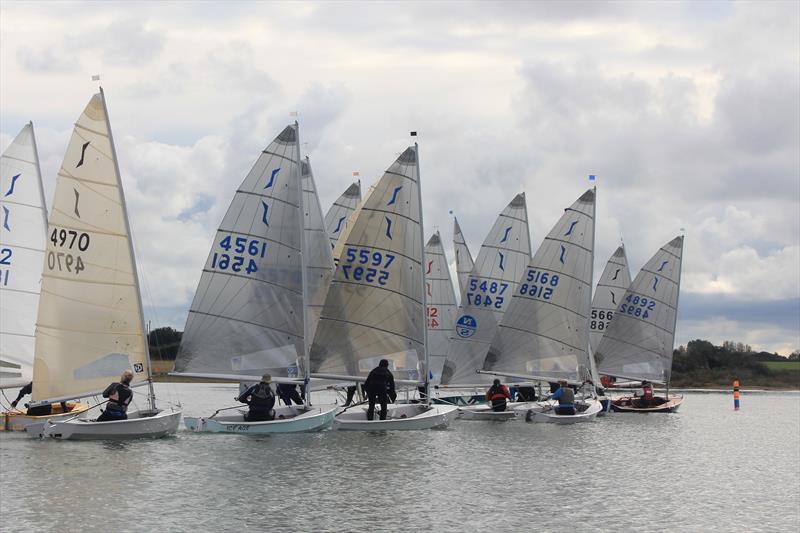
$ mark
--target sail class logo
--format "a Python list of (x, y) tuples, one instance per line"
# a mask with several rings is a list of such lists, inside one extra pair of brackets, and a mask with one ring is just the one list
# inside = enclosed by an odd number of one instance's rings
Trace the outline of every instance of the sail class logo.
[(462, 315), (458, 320), (456, 324), (456, 331), (459, 336), (463, 338), (468, 338), (472, 336), (475, 332), (477, 327), (477, 323), (473, 316), (467, 315)]

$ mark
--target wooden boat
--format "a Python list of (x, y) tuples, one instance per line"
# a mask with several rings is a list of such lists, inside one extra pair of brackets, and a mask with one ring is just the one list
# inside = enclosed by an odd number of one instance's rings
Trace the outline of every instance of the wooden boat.
[(68, 411), (63, 413), (60, 403), (56, 403), (52, 405), (52, 413), (47, 415), (37, 416), (28, 415), (25, 411), (11, 410), (3, 412), (0, 416), (2, 417), (2, 426), (0, 430), (13, 431), (25, 431), (29, 425), (48, 420), (62, 420), (76, 416), (86, 412), (90, 406), (84, 402), (78, 401), (76, 402), (67, 402)]
[(674, 395), (667, 399), (659, 397), (655, 397), (651, 403), (655, 405), (642, 406), (639, 398), (630, 396), (617, 398), (612, 401), (612, 408), (614, 412), (627, 413), (675, 413), (683, 402), (683, 397)]
[(57, 421), (53, 418), (27, 426), (28, 435), (64, 439), (87, 439), (159, 437), (176, 431), (181, 415), (180, 408), (157, 409), (152, 383), (148, 345), (145, 332), (139, 283), (125, 199), (104, 94), (102, 89), (92, 98), (76, 122), (58, 177), (49, 223), (41, 299), (38, 312), (31, 406), (98, 395), (125, 370), (132, 370), (131, 387), (148, 386), (148, 405), (146, 409), (129, 411), (125, 421), (101, 422), (86, 417)]
[(278, 407), (275, 421), (245, 422), (242, 414), (184, 419), (186, 427), (196, 432), (261, 434), (316, 430), (331, 426), (337, 405), (311, 406), (308, 376), (308, 347), (313, 336), (334, 266), (329, 237), (325, 229), (310, 162), (300, 158), (299, 125), (295, 123), (289, 125), (263, 150), (236, 192), (216, 234), (190, 310), (175, 365), (175, 374), (214, 379), (237, 379), (241, 382), (256, 382), (262, 374), (269, 373), (275, 382), (303, 386), (305, 402), (302, 407)]

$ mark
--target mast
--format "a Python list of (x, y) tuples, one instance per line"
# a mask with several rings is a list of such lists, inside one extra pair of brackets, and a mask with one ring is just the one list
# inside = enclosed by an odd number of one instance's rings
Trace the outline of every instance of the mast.
[[(423, 385), (426, 397), (425, 401), (426, 405), (430, 405), (429, 376), (428, 330), (428, 314), (427, 301), (426, 278), (423, 266), (422, 271), (422, 300), (424, 312), (423, 330), (424, 334), (423, 339), (424, 361), (423, 367), (424, 374)], [(424, 265), (425, 259), (424, 251), (425, 245), (425, 236), (423, 222), (423, 211), (421, 195), (421, 178), (420, 171), (418, 143), (414, 143), (415, 148), (417, 175), (419, 214), (420, 218), (419, 222), (420, 230), (420, 251), (421, 265)]]
[[(310, 407), (310, 391), (308, 385), (308, 373), (310, 366), (309, 348), (308, 307), (308, 293), (305, 239), (306, 226), (305, 221), (304, 194), (302, 164), (300, 155), (299, 124), (295, 121), (296, 136), (295, 134), (298, 159), (297, 171), (299, 176), (298, 182), (299, 196), (298, 202), (300, 217), (300, 259), (302, 299), (303, 341), (303, 371), (304, 407)], [(306, 160), (308, 164), (308, 156)]]
[(116, 175), (119, 184), (119, 188), (126, 229), (128, 233), (128, 238), (129, 250), (131, 257), (133, 269), (133, 277), (137, 296), (141, 331), (144, 336), (144, 347), (147, 360), (147, 379), (149, 391), (149, 404), (151, 410), (156, 410), (154, 387), (153, 386), (150, 354), (149, 349), (149, 340), (145, 333), (145, 326), (143, 314), (143, 308), (137, 263), (132, 240), (132, 235), (125, 197), (124, 188), (122, 184), (115, 144), (110, 123), (110, 119), (102, 86), (100, 86), (100, 93), (103, 104)]
[(587, 352), (589, 363), (589, 374), (592, 382), (591, 393), (591, 397), (597, 397), (597, 385), (596, 380), (599, 380), (599, 376), (596, 370), (596, 365), (590, 339), (590, 326), (592, 302), (593, 298), (594, 276), (594, 263), (596, 240), (597, 206), (596, 185), (593, 189), (594, 195), (594, 200), (592, 224), (593, 231), (592, 238), (592, 252), (590, 264), (589, 289), (589, 312), (586, 319), (587, 343)]
[[(679, 302), (683, 257), (684, 241), (684, 236), (682, 233), (681, 238), (681, 257), (680, 268), (678, 274), (676, 299), (675, 308), (675, 319), (673, 323), (673, 332), (671, 345), (670, 347), (671, 353), (674, 352), (674, 343)], [(672, 356), (670, 360), (669, 377), (666, 381), (666, 386), (665, 399), (669, 400), (669, 389), (671, 378)]]

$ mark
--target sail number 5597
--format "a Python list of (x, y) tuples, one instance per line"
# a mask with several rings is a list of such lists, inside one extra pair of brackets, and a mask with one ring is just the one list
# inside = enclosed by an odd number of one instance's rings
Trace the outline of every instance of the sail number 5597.
[(386, 285), (390, 275), (389, 267), (393, 262), (396, 256), (392, 254), (362, 248), (348, 247), (342, 261), (339, 265), (345, 280), (361, 281), (372, 284)]

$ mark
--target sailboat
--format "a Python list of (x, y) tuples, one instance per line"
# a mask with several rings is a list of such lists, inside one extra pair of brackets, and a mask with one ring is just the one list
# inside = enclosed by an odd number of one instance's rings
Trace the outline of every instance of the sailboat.
[(351, 184), (333, 204), (326, 214), (324, 221), (325, 228), (330, 239), (331, 248), (334, 248), (343, 231), (347, 226), (350, 217), (361, 201), (361, 191), (360, 180)]
[[(569, 207), (546, 237), (522, 275), (493, 341), (484, 364), (483, 372), (514, 378), (549, 382), (567, 380), (570, 384), (581, 385), (589, 378), (589, 354), (588, 321), (591, 302), (596, 194), (594, 189), (589, 189)], [(572, 423), (592, 419), (602, 408), (598, 400), (588, 399), (576, 415), (556, 415), (548, 404), (527, 409), (526, 420), (538, 422)]]
[(306, 388), (304, 405), (276, 406), (274, 421), (246, 422), (243, 411), (220, 416), (196, 417), (186, 417), (185, 424), (188, 429), (199, 432), (261, 434), (319, 430), (330, 426), (337, 408), (333, 405), (311, 406), (308, 385), (308, 341), (315, 328), (333, 268), (329, 238), (325, 230), (309, 161), (300, 159), (299, 127), (296, 123), (286, 127), (263, 151), (235, 194), (216, 234), (193, 300), (176, 360), (174, 375), (253, 382), (268, 372), (277, 383), (299, 384)]
[(474, 267), (474, 262), (457, 219), (458, 218), (454, 217), (454, 223), (453, 238), (454, 250), (456, 261), (456, 269), (459, 287), (459, 302), (463, 301), (469, 277)]
[[(0, 157), (0, 277), (0, 389), (21, 388), (32, 382), (35, 341), (36, 317), (40, 296), (40, 276), (45, 254), (45, 244), (47, 236), (47, 213), (35, 139), (33, 124), (28, 122)], [(62, 414), (59, 402), (52, 406), (50, 415), (35, 416), (23, 410), (11, 409), (2, 413), (2, 430), (23, 431), (28, 424), (48, 418), (69, 417), (89, 409), (86, 403), (68, 402), (68, 412)]]
[[(614, 252), (607, 263), (602, 273), (595, 290), (590, 314), (589, 331), (591, 374), (592, 380), (595, 385), (601, 384), (605, 387), (609, 384), (603, 381), (598, 371), (594, 354), (605, 332), (610, 325), (617, 307), (622, 300), (627, 289), (630, 285), (631, 279), (624, 245), (620, 245)], [(611, 405), (611, 399), (605, 395), (598, 398), (603, 406), (602, 415), (610, 411)]]
[(90, 439), (158, 437), (176, 432), (182, 410), (157, 408), (152, 383), (148, 345), (145, 332), (139, 283), (124, 194), (104, 94), (102, 88), (91, 99), (76, 123), (59, 173), (50, 217), (41, 296), (37, 322), (32, 404), (96, 396), (124, 370), (133, 370), (132, 387), (148, 385), (148, 407), (128, 413), (128, 420), (99, 422), (85, 418), (45, 422), (28, 426), (28, 434), (64, 439)]
[[(441, 385), (452, 388), (483, 387), (492, 383), (491, 378), (477, 374), (477, 370), (481, 369), (497, 329), (497, 325), (502, 318), (530, 259), (530, 238), (525, 197), (523, 193), (517, 195), (500, 214), (486, 238), (478, 254), (457, 312), (455, 333), (452, 337), (442, 374)], [(456, 396), (444, 400), (461, 401)]]
[(434, 384), (439, 381), (454, 327), (457, 308), (455, 294), (450, 274), (449, 266), (438, 230), (430, 238), (425, 248), (424, 256), (427, 324), (428, 338), (428, 351), (430, 364), (429, 377)]
[(669, 397), (669, 390), (680, 285), (683, 245), (684, 238), (681, 234), (666, 244), (645, 264), (619, 302), (611, 323), (600, 342), (595, 354), (600, 372), (609, 376), (637, 381), (646, 380), (653, 383), (666, 385), (666, 396), (654, 398), (650, 405), (644, 406), (636, 399), (629, 397), (614, 399), (612, 409), (618, 412), (676, 412), (684, 399), (680, 396)]
[[(311, 377), (346, 382), (362, 382), (382, 358), (388, 360), (397, 385), (429, 388), (429, 366), (425, 324), (426, 292), (424, 284), (422, 211), (417, 144), (405, 150), (389, 168), (367, 196), (348, 224), (347, 232), (337, 246), (340, 254), (311, 349)], [(342, 430), (386, 430), (425, 429), (446, 425), (456, 416), (456, 408), (444, 405), (431, 405), (427, 394), (422, 403), (389, 405), (387, 420), (368, 420), (364, 406), (349, 407), (337, 415), (333, 427)]]

